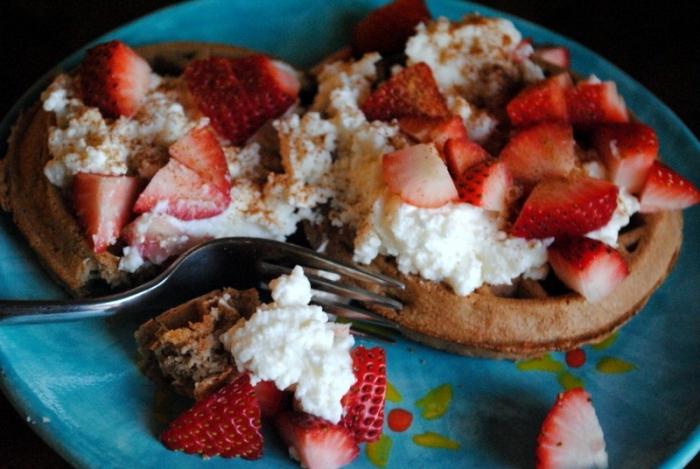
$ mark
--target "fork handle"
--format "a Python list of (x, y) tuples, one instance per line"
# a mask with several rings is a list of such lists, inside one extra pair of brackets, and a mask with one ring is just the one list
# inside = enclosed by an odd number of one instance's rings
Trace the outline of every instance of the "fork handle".
[(119, 310), (120, 302), (112, 301), (93, 301), (89, 300), (77, 301), (52, 301), (31, 300), (27, 301), (0, 301), (0, 324), (18, 324), (29, 323), (78, 320), (108, 316), (114, 314)]

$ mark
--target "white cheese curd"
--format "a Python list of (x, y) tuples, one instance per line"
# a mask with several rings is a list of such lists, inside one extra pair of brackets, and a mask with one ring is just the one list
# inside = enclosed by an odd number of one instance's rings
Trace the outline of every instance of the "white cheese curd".
[(466, 203), (449, 204), (435, 209), (420, 208), (402, 202), (398, 197), (388, 194), (375, 201), (368, 221), (355, 240), (355, 260), (362, 263), (369, 263), (378, 255), (395, 256), (398, 268), (402, 273), (419, 275), (425, 279), (449, 284), (458, 295), (466, 295), (485, 283), (497, 285), (511, 283), (513, 279), (521, 275), (539, 277), (547, 260), (547, 246), (552, 240), (528, 240), (510, 237), (498, 228), (497, 215)]
[(639, 200), (624, 189), (620, 188), (618, 195), (616, 208), (613, 213), (611, 218), (606, 225), (598, 229), (588, 233), (584, 236), (599, 240), (615, 249), (618, 245), (618, 237), (620, 229), (629, 224), (630, 219), (634, 213), (638, 212), (640, 207)]
[(196, 126), (206, 125), (207, 119), (198, 117), (186, 110), (180, 102), (179, 84), (177, 79), (159, 77), (152, 74), (149, 89), (138, 112), (132, 118), (105, 119), (97, 108), (87, 106), (76, 96), (74, 79), (63, 74), (58, 76), (42, 95), (43, 109), (54, 114), (57, 123), (49, 128), (48, 147), (52, 157), (45, 166), (44, 173), (51, 183), (60, 187), (67, 187), (76, 173), (83, 172), (110, 175), (125, 175), (131, 167), (139, 165), (139, 158), (152, 159), (154, 154), (162, 153), (167, 160), (167, 147)]
[(242, 319), (220, 337), (224, 347), (231, 352), (238, 370), (250, 372), (253, 385), (261, 380), (272, 380), (279, 389), (293, 388), (295, 396), (304, 411), (336, 423), (342, 418), (341, 399), (355, 382), (350, 351), (355, 341), (349, 332), (349, 326), (332, 323), (320, 307), (308, 304), (311, 298), (311, 286), (301, 267), (296, 266), (290, 275), (283, 276), (271, 282), (273, 303), (262, 305), (249, 320)]
[(415, 35), (408, 40), (405, 51), (408, 65), (424, 62), (430, 66), (439, 88), (446, 94), (460, 94), (470, 101), (477, 99), (486, 100), (500, 96), (514, 83), (520, 81), (531, 82), (544, 78), (542, 70), (526, 58), (516, 58), (515, 49), (522, 39), (521, 34), (509, 20), (497, 18), (487, 18), (476, 15), (468, 15), (460, 22), (450, 22), (446, 17), (417, 26)]

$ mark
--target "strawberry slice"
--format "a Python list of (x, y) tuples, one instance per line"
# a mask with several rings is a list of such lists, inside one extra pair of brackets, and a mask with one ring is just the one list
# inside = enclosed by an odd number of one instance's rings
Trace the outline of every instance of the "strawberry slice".
[(263, 418), (273, 418), (283, 410), (290, 407), (291, 401), (291, 394), (280, 390), (276, 386), (273, 381), (259, 381), (255, 386), (255, 394), (261, 409), (261, 414)]
[(659, 146), (658, 139), (654, 130), (646, 125), (638, 123), (619, 123), (617, 124), (609, 124), (596, 128), (593, 135), (593, 144), (598, 153), (602, 158), (609, 172), (610, 178), (615, 184), (626, 189), (633, 194), (640, 191), (647, 177), (649, 170), (657, 157)]
[(577, 85), (567, 90), (566, 95), (567, 106), (570, 122), (576, 126), (587, 127), (604, 123), (625, 122), (629, 121), (627, 110), (622, 97), (618, 94), (616, 85), (611, 80), (599, 83), (587, 81), (577, 83)]
[(353, 434), (355, 439), (358, 443), (375, 441), (380, 438), (384, 419), (384, 408), (386, 388), (386, 363), (385, 352), (382, 348), (376, 347), (370, 349), (360, 346), (352, 350), (353, 369), (356, 379), (355, 383), (342, 399), (344, 414), (341, 424), (348, 428)]
[(461, 119), (457, 116), (441, 117), (407, 116), (399, 119), (399, 126), (402, 131), (421, 143), (434, 143), (441, 153), (445, 144), (448, 139), (468, 139), (467, 131)]
[(653, 163), (640, 196), (640, 212), (644, 213), (648, 213), (666, 210), (680, 210), (691, 206), (700, 202), (700, 190), (689, 180), (680, 175), (667, 166), (657, 160)]
[(534, 59), (546, 62), (562, 69), (568, 69), (570, 66), (570, 54), (568, 48), (561, 46), (554, 46), (550, 47), (539, 47), (534, 50), (533, 55)]
[(253, 55), (239, 58), (214, 57), (192, 61), (184, 71), (184, 77), (194, 101), (201, 112), (211, 119), (211, 123), (219, 135), (237, 145), (242, 144), (269, 120), (281, 115), (296, 101), (299, 88), (298, 80), (289, 69), (281, 66), (265, 55)]
[(503, 162), (493, 159), (479, 163), (470, 168), (455, 180), (460, 199), (464, 202), (490, 210), (500, 211), (506, 209), (509, 192), (512, 186), (512, 180), (506, 165)]
[(515, 179), (527, 184), (533, 184), (545, 178), (559, 176), (565, 177), (574, 169), (577, 161), (574, 147), (575, 143), (571, 126), (558, 122), (544, 122), (516, 133), (501, 151), (500, 158), (508, 167), (512, 175)]
[[(207, 236), (197, 236), (193, 235), (183, 236), (182, 228), (176, 220), (168, 216), (153, 216), (146, 214), (138, 217), (131, 223), (122, 229), (122, 238), (131, 248), (136, 249), (141, 257), (155, 264), (160, 264), (172, 256), (183, 252), (196, 245), (211, 239)], [(148, 222), (145, 228), (141, 227), (144, 217), (148, 217)]]
[(336, 469), (348, 464), (358, 456), (359, 449), (351, 431), (342, 425), (331, 423), (323, 419), (301, 412), (283, 412), (275, 418), (276, 428), (284, 441), (289, 447), (290, 455), (300, 461), (303, 467), (310, 469)]
[(431, 16), (423, 0), (395, 0), (389, 4), (375, 10), (354, 26), (351, 43), (353, 51), (358, 57), (367, 52), (376, 51), (384, 55), (402, 52), (408, 38), (414, 34), (415, 27), (420, 23), (429, 20)]
[(385, 182), (391, 192), (399, 195), (403, 201), (418, 207), (429, 208), (434, 208), (442, 206), (458, 197), (457, 191), (450, 175), (434, 144), (420, 144), (404, 148), (395, 152), (384, 155), (382, 164), (383, 176)]
[(177, 417), (161, 435), (161, 440), (166, 447), (172, 450), (180, 450), (190, 454), (200, 454), (207, 457), (219, 455), (225, 457), (234, 457), (239, 456), (245, 459), (259, 459), (262, 455), (263, 438), (261, 432), (260, 408), (248, 374), (242, 374), (233, 381), (209, 396), (196, 402), (193, 407)]
[(558, 239), (548, 248), (548, 260), (557, 277), (566, 285), (583, 296), (590, 302), (596, 302), (611, 293), (627, 276), (629, 272), (626, 262), (619, 252), (598, 240), (583, 237)]
[(117, 40), (98, 45), (88, 50), (79, 68), (79, 79), (82, 99), (89, 106), (98, 107), (105, 117), (131, 116), (136, 113), (141, 105), (148, 90), (151, 69), (148, 63), (127, 45)]
[(552, 237), (573, 237), (580, 236), (604, 226), (610, 219), (616, 207), (618, 190), (617, 186), (607, 181), (585, 177), (572, 179), (555, 178), (542, 181), (531, 192), (519, 214), (511, 230), (512, 236), (540, 239)]
[(224, 211), (230, 202), (230, 193), (219, 188), (211, 181), (204, 179), (196, 172), (181, 163), (175, 159), (171, 159), (167, 164), (156, 173), (138, 199), (134, 207), (135, 213), (143, 213), (155, 209), (160, 213), (166, 213), (183, 220), (207, 218), (214, 216)]
[(568, 118), (566, 99), (566, 90), (573, 86), (568, 73), (562, 73), (527, 87), (508, 103), (506, 108), (509, 119), (514, 126), (524, 126), (546, 121), (561, 121), (566, 122)]
[(226, 193), (230, 192), (230, 177), (226, 160), (222, 149), (213, 131), (208, 127), (204, 127), (193, 130), (170, 146), (169, 152), (172, 157), (190, 169), (196, 172), (205, 180), (210, 180), (215, 187)]
[(83, 173), (79, 173), (74, 176), (72, 189), (74, 206), (78, 217), (96, 253), (104, 252), (108, 247), (116, 242), (123, 227), (131, 215), (131, 210), (138, 193), (140, 184), (138, 178), (125, 176), (111, 176)]
[(538, 469), (571, 468), (577, 467), (584, 468), (606, 468), (608, 464), (608, 459), (605, 446), (604, 436), (589, 394), (583, 388), (573, 388), (558, 395), (554, 405), (547, 415), (542, 425), (537, 441), (536, 457)]
[(444, 98), (439, 90), (429, 66), (422, 62), (405, 68), (380, 85), (362, 104), (361, 108), (368, 120), (377, 120), (388, 121), (406, 116), (447, 117), (449, 113)]
[(477, 143), (464, 138), (448, 139), (445, 144), (443, 151), (444, 155), (449, 171), (453, 178), (457, 178), (463, 174), (467, 169), (481, 162), (490, 158), (489, 153)]

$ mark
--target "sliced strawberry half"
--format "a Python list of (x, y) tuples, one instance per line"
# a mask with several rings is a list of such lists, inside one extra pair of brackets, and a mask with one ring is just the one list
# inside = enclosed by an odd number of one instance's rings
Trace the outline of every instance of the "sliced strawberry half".
[(403, 201), (418, 207), (429, 208), (436, 208), (458, 198), (457, 190), (445, 164), (442, 160), (434, 144), (420, 144), (404, 148), (395, 152), (384, 155), (382, 164), (383, 176), (385, 182), (391, 192), (399, 195)]
[(177, 417), (161, 435), (161, 440), (170, 450), (181, 450), (190, 454), (200, 454), (207, 457), (215, 456), (232, 457), (240, 456), (245, 459), (257, 459), (262, 456), (263, 438), (261, 432), (260, 408), (248, 374), (242, 374), (233, 381), (209, 396), (196, 402), (193, 407)]
[(512, 186), (512, 179), (506, 166), (503, 162), (491, 159), (480, 163), (470, 168), (455, 180), (460, 199), (464, 202), (481, 207), (487, 210), (501, 211), (506, 208), (509, 194)]
[(521, 92), (507, 104), (506, 111), (513, 126), (525, 126), (547, 121), (559, 121), (566, 122), (568, 118), (566, 99), (566, 90), (573, 86), (568, 73), (561, 73), (530, 86)]
[(343, 407), (343, 418), (340, 422), (353, 433), (355, 439), (358, 443), (375, 441), (380, 438), (384, 419), (384, 409), (386, 389), (386, 364), (385, 351), (378, 347), (368, 349), (359, 345), (351, 351), (354, 372), (356, 381), (351, 388), (341, 400)]
[[(183, 236), (182, 228), (174, 218), (167, 216), (153, 216), (146, 214), (138, 217), (131, 223), (124, 227), (122, 231), (122, 238), (132, 248), (137, 250), (141, 257), (155, 264), (160, 264), (172, 256), (180, 253), (196, 245), (209, 240), (209, 237), (189, 235)], [(145, 228), (142, 227), (144, 216), (149, 218)]]
[(616, 85), (613, 81), (597, 82), (586, 81), (577, 83), (575, 87), (571, 88), (566, 91), (567, 106), (570, 122), (576, 126), (584, 127), (590, 127), (597, 124), (620, 122), (625, 122), (629, 121), (627, 109), (622, 98), (618, 93)]
[(222, 149), (213, 131), (208, 127), (194, 129), (170, 146), (169, 152), (172, 157), (181, 163), (199, 174), (202, 179), (211, 181), (213, 185), (222, 191), (226, 192), (230, 191), (230, 177), (226, 160)]
[(237, 145), (242, 144), (269, 120), (281, 115), (296, 101), (299, 88), (298, 80), (291, 72), (264, 55), (252, 55), (239, 58), (214, 57), (192, 61), (185, 70), (184, 77), (194, 101), (201, 112), (211, 119), (211, 123), (219, 135)]
[(464, 138), (458, 138), (456, 139), (448, 139), (444, 146), (443, 153), (450, 173), (455, 179), (462, 175), (467, 169), (477, 164), (490, 158), (489, 153), (477, 143)]
[(542, 425), (537, 441), (536, 460), (538, 469), (547, 469), (576, 467), (595, 468), (601, 469), (608, 467), (608, 460), (603, 432), (599, 422), (589, 394), (583, 388), (573, 388), (558, 395), (554, 405), (547, 415)]
[(647, 213), (668, 210), (680, 210), (691, 206), (700, 203), (700, 191), (692, 182), (657, 160), (653, 164), (650, 169), (648, 176), (640, 196), (640, 212)]
[(260, 406), (262, 418), (273, 418), (283, 410), (288, 409), (291, 405), (291, 394), (287, 392), (279, 390), (273, 381), (259, 381), (255, 386), (255, 394)]
[(563, 69), (568, 69), (570, 66), (570, 52), (566, 47), (560, 46), (554, 46), (550, 47), (536, 47), (533, 53), (533, 58), (543, 61)]
[(359, 449), (352, 432), (343, 425), (333, 424), (323, 419), (301, 412), (282, 412), (275, 419), (275, 425), (280, 435), (289, 448), (290, 454), (301, 462), (302, 466), (311, 469), (337, 469), (351, 462), (359, 455)]
[(136, 113), (141, 105), (148, 90), (151, 69), (148, 63), (127, 45), (117, 40), (98, 45), (88, 50), (79, 68), (79, 79), (82, 99), (89, 106), (97, 106), (106, 117), (131, 116)]
[(395, 0), (389, 4), (374, 10), (354, 27), (352, 34), (352, 48), (354, 53), (359, 56), (367, 52), (376, 51), (386, 55), (403, 51), (407, 39), (414, 34), (415, 27), (420, 23), (428, 20), (432, 17), (423, 0)]
[(411, 116), (399, 118), (399, 126), (402, 131), (421, 143), (434, 143), (441, 153), (445, 144), (448, 139), (468, 139), (467, 131), (461, 119), (457, 116), (439, 117)]
[(586, 177), (569, 179), (555, 178), (542, 181), (531, 192), (519, 214), (511, 230), (512, 236), (540, 239), (552, 237), (578, 237), (603, 226), (610, 220), (617, 204), (618, 187), (610, 182)]
[(172, 158), (167, 164), (156, 173), (138, 199), (134, 207), (135, 213), (144, 213), (155, 209), (160, 213), (166, 213), (183, 220), (207, 218), (217, 215), (226, 209), (230, 202), (230, 192), (222, 190), (211, 181), (204, 179), (196, 172)]
[(72, 189), (74, 206), (78, 217), (96, 253), (104, 252), (108, 247), (116, 242), (123, 227), (130, 217), (132, 212), (132, 208), (136, 199), (140, 185), (138, 178), (126, 176), (111, 176), (83, 173), (79, 173), (74, 176)]
[(512, 175), (515, 179), (527, 184), (534, 184), (545, 178), (560, 176), (565, 177), (576, 167), (575, 143), (571, 126), (560, 122), (544, 122), (520, 131), (511, 137), (508, 143), (501, 151), (500, 158), (508, 167)]
[(439, 90), (429, 66), (422, 62), (405, 68), (380, 85), (362, 104), (361, 108), (368, 120), (379, 120), (386, 121), (407, 116), (445, 117), (449, 115), (445, 100)]
[(596, 302), (610, 294), (628, 275), (629, 271), (626, 262), (619, 252), (598, 240), (591, 239), (584, 237), (558, 239), (548, 248), (548, 260), (557, 277), (568, 287), (584, 296), (588, 302)]
[(595, 129), (593, 136), (594, 146), (606, 165), (611, 179), (615, 184), (626, 189), (634, 194), (640, 191), (647, 177), (649, 170), (658, 156), (659, 144), (655, 131), (646, 125), (638, 123), (620, 123), (603, 125)]

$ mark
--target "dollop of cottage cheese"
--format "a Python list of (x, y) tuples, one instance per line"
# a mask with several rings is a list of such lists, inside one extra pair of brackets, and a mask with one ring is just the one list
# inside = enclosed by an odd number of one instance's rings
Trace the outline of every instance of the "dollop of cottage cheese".
[(308, 304), (311, 298), (311, 286), (301, 267), (296, 266), (290, 274), (271, 281), (273, 303), (262, 305), (250, 319), (241, 321), (220, 337), (224, 347), (231, 352), (238, 370), (250, 372), (253, 384), (261, 380), (272, 380), (279, 389), (287, 389), (293, 386), (295, 396), (304, 411), (336, 423), (342, 418), (341, 399), (355, 382), (350, 353), (354, 340), (349, 331), (349, 326), (332, 323), (320, 307)]
[(449, 204), (435, 209), (420, 208), (402, 202), (398, 197), (387, 193), (375, 201), (368, 223), (355, 240), (354, 260), (368, 264), (378, 255), (395, 256), (398, 269), (405, 274), (417, 274), (428, 280), (443, 281), (451, 286), (457, 295), (466, 295), (485, 283), (495, 285), (510, 284), (513, 278), (523, 275), (529, 278), (540, 278), (546, 273), (547, 247), (552, 240), (528, 240), (510, 237), (498, 228), (497, 215), (466, 203)]
[(621, 228), (628, 225), (633, 214), (639, 211), (640, 207), (639, 200), (634, 196), (630, 194), (624, 189), (620, 188), (618, 195), (616, 208), (613, 213), (611, 218), (606, 225), (598, 229), (588, 233), (584, 236), (599, 240), (615, 249), (618, 245), (618, 240), (619, 232)]
[[(143, 160), (167, 160), (167, 147), (196, 126), (206, 125), (208, 119), (199, 117), (184, 108), (180, 101), (179, 84), (177, 79), (160, 77), (152, 73), (144, 103), (133, 117), (121, 117), (117, 119), (105, 119), (97, 108), (88, 106), (76, 95), (74, 79), (63, 73), (57, 77), (42, 95), (43, 109), (55, 115), (56, 124), (49, 129), (48, 146), (52, 159), (47, 162), (44, 172), (51, 183), (59, 187), (67, 187), (76, 173), (83, 172), (110, 175), (124, 175), (133, 167), (150, 166)], [(155, 172), (156, 168), (145, 171)]]
[(502, 96), (514, 83), (538, 81), (544, 77), (542, 70), (526, 57), (517, 57), (514, 51), (523, 38), (511, 21), (499, 18), (488, 18), (475, 15), (469, 15), (459, 22), (451, 22), (445, 17), (417, 26), (415, 35), (408, 40), (405, 51), (408, 65), (424, 62), (430, 65), (439, 88), (448, 95), (453, 94), (463, 95), (468, 101), (483, 100), (488, 101)]

